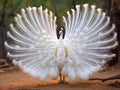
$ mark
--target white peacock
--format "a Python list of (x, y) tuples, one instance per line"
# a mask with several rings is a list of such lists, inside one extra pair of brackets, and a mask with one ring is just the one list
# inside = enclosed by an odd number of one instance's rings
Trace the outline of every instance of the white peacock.
[(64, 77), (68, 76), (69, 77), (71, 81), (75, 81), (77, 77), (83, 80), (88, 80), (90, 75), (94, 72), (99, 70), (104, 63), (108, 60), (109, 60), (116, 55), (112, 53), (111, 54), (111, 49), (115, 48), (118, 44), (116, 40), (117, 34), (118, 33), (114, 32), (115, 26), (114, 24), (110, 25), (110, 18), (106, 16), (106, 14), (100, 9), (96, 9), (96, 6), (94, 5), (89, 6), (88, 4), (84, 4), (82, 8), (80, 8), (80, 5), (76, 5), (76, 10), (72, 9), (71, 10), (71, 15), (68, 11), (67, 13), (68, 17), (67, 18), (63, 17), (63, 20), (65, 24), (65, 35), (63, 39), (63, 32), (62, 28), (59, 33), (61, 38), (57, 39), (56, 30), (57, 26), (56, 25), (56, 17), (53, 17), (52, 11), (48, 13), (47, 9), (43, 10), (41, 5), (39, 8), (33, 7), (29, 7), (25, 9), (21, 9), (21, 15), (17, 14), (15, 18), (15, 25), (11, 24), (10, 25), (11, 30), (7, 32), (7, 35), (9, 39), (8, 41), (5, 41), (5, 45), (8, 51), (7, 55), (12, 60), (14, 64), (19, 66), (23, 71), (30, 74), (31, 76), (39, 78), (41, 81), (45, 81), (47, 77), (54, 79), (58, 78), (59, 74), (60, 76), (60, 82), (65, 82)]

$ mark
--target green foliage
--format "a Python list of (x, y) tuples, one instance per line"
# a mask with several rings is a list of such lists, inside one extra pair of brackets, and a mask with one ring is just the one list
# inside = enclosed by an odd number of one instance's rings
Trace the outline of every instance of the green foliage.
[(3, 19), (2, 16), (3, 15), (5, 16), (4, 21), (3, 20), (2, 25), (8, 27), (9, 23), (13, 23), (13, 17), (17, 14), (15, 13), (20, 13), (21, 8), (25, 8), (30, 6), (31, 7), (35, 6), (38, 7), (42, 5), (44, 9), (47, 8), (53, 12), (54, 14), (56, 9), (57, 13), (57, 17), (60, 19), (60, 23), (62, 20), (62, 16), (66, 16), (67, 15), (66, 12), (72, 8), (74, 8), (73, 2), (75, 2), (75, 4), (79, 4), (81, 5), (85, 3), (96, 4), (97, 6), (97, 1), (99, 0), (6, 0), (6, 1), (8, 2), (7, 3), (5, 7), (5, 11), (3, 14), (3, 10), (2, 12), (4, 6), (4, 2), (5, 0), (4, 0), (0, 0), (0, 24), (2, 19)]

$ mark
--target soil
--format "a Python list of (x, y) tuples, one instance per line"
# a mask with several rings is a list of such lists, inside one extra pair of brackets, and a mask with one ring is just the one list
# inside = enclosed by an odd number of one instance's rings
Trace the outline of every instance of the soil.
[[(85, 81), (80, 80), (76, 80), (76, 82), (72, 83), (70, 82), (68, 78), (66, 78), (66, 81), (70, 84), (58, 84), (59, 80), (59, 77), (57, 80), (53, 80), (49, 78), (44, 82), (40, 82), (37, 78), (34, 78), (25, 73), (22, 72), (19, 68), (15, 67), (10, 67), (8, 68), (0, 68), (0, 90), (120, 90), (120, 79), (113, 80), (109, 80), (105, 82), (100, 81), (96, 80), (91, 80), (93, 81), (89, 80)], [(117, 74), (120, 74), (120, 65), (117, 65), (113, 67), (103, 71), (103, 70), (97, 73), (95, 73), (90, 77), (93, 78), (101, 78), (106, 77)]]

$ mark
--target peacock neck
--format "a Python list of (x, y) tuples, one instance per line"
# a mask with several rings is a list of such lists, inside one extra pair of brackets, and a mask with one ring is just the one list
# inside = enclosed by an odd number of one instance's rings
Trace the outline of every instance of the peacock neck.
[(62, 39), (63, 35), (61, 34), (59, 40), (58, 51), (60, 51), (64, 52), (64, 49), (63, 38)]
[(65, 54), (64, 44), (63, 41), (62, 35), (61, 33), (59, 40), (58, 50), (57, 55), (57, 61), (59, 68), (62, 68), (64, 64), (66, 59)]

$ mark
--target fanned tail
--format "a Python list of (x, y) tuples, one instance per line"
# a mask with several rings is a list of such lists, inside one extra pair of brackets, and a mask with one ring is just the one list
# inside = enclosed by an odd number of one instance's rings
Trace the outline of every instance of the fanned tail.
[(101, 9), (96, 9), (95, 5), (91, 5), (90, 8), (88, 4), (84, 4), (82, 8), (80, 8), (80, 5), (76, 5), (76, 10), (71, 9), (72, 13), (71, 15), (69, 12), (67, 12), (68, 16), (68, 18), (63, 17), (63, 19), (65, 23), (65, 28), (66, 32), (64, 40), (64, 43), (68, 49), (69, 54), (67, 58), (67, 62), (64, 67), (62, 71), (62, 74), (66, 76), (66, 75), (69, 76), (72, 81), (73, 81), (78, 77), (83, 80), (87, 80), (92, 73), (99, 70), (104, 64), (105, 62), (105, 60), (110, 60), (116, 55), (112, 53), (111, 54), (111, 49), (115, 48), (118, 44), (117, 40), (116, 42), (117, 34), (118, 33), (114, 32), (115, 26), (114, 24), (110, 25), (110, 18), (106, 16), (104, 12), (103, 13)]

